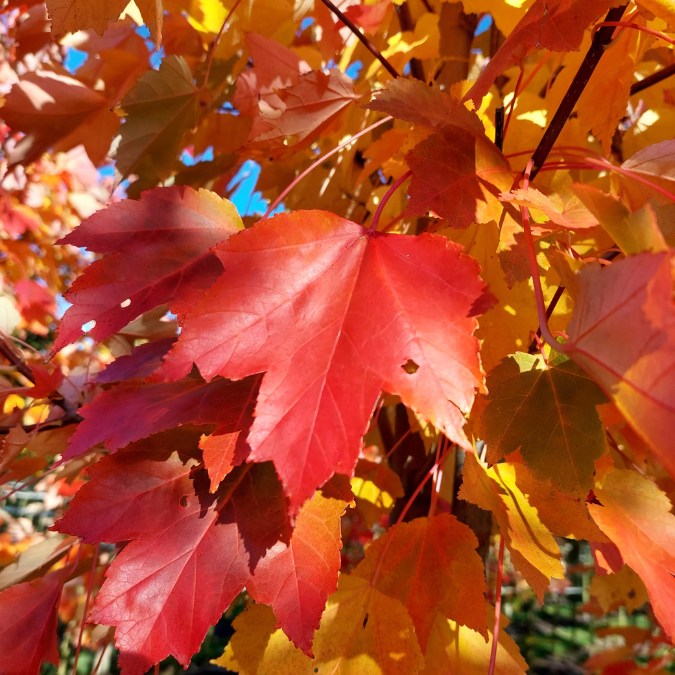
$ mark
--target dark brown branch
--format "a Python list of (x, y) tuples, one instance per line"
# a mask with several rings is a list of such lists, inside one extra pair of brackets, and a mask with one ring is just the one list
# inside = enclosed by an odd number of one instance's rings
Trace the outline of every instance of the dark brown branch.
[(675, 74), (675, 62), (633, 84), (630, 89), (630, 94), (631, 96), (640, 92), (662, 81)]
[[(67, 412), (63, 417), (43, 423), (27, 425), (21, 425), (21, 429), (28, 434), (34, 431), (41, 432), (80, 423), (83, 419), (79, 413), (75, 412)], [(12, 429), (16, 428), (16, 424), (11, 427), (0, 427), (0, 437), (9, 434)]]
[(370, 41), (356, 26), (351, 20), (347, 18), (343, 12), (330, 0), (321, 0), (322, 3), (336, 16), (340, 19), (369, 51), (394, 78), (398, 78), (399, 74), (396, 70), (381, 53)]
[[(615, 28), (611, 26), (604, 26), (595, 33), (590, 47), (581, 65), (563, 98), (553, 118), (547, 128), (540, 142), (532, 156), (533, 165), (530, 174), (530, 181), (534, 178), (545, 162), (556, 141), (601, 58), (607, 46), (611, 41)], [(609, 10), (605, 21), (612, 22), (620, 20), (627, 6), (623, 5)]]
[(11, 365), (15, 368), (17, 372), (24, 376), (29, 382), (34, 383), (34, 376), (29, 366), (25, 362), (18, 351), (14, 349), (12, 344), (2, 335), (0, 335), (0, 354), (6, 358)]

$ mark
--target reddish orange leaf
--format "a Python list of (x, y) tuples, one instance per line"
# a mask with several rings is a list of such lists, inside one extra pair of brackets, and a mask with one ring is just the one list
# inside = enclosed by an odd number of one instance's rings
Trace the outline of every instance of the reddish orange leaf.
[(405, 156), (412, 173), (408, 213), (422, 214), (432, 211), (449, 220), (451, 226), (464, 227), (473, 222), (485, 222), (498, 218), (492, 211), (496, 208), (500, 214), (504, 207), (499, 203), (498, 194), (511, 189), (513, 180), (509, 166), (502, 154), (487, 137), (480, 119), (461, 103), (444, 92), (426, 86), (419, 82), (395, 80), (369, 104), (371, 108), (437, 131), (426, 139)]
[(351, 473), (374, 404), (381, 389), (396, 394), (429, 419), (452, 440), (467, 446), (462, 428), (476, 389), (483, 386), (473, 316), (486, 306), (485, 290), (475, 263), (460, 253), (458, 246), (439, 236), (411, 237), (374, 233), (332, 214), (316, 211), (281, 215), (258, 224), (215, 249), (227, 271), (186, 317), (178, 344), (168, 355), (161, 373), (168, 378), (180, 378), (196, 364), (207, 380), (218, 374), (236, 379), (265, 370), (249, 440), (254, 461), (274, 461), (295, 510), (334, 473)]
[(28, 164), (39, 158), (50, 147), (56, 150), (68, 150), (82, 143), (92, 161), (98, 163), (104, 159), (108, 152), (113, 135), (119, 124), (117, 117), (110, 109), (110, 104), (104, 95), (84, 85), (80, 81), (68, 76), (47, 71), (27, 72), (8, 94), (2, 112), (3, 120), (14, 130), (26, 132), (26, 136), (17, 143), (10, 156), (10, 164)]
[(57, 611), (64, 580), (61, 572), (56, 572), (30, 582), (20, 583), (0, 592), (0, 624), (3, 628), (0, 632), (0, 672), (9, 674), (37, 675), (43, 662), (58, 664), (59, 656), (57, 645)]
[(247, 588), (255, 600), (272, 606), (279, 625), (290, 639), (310, 657), (313, 634), (319, 623), (328, 595), (334, 591), (337, 584), (341, 544), (340, 518), (347, 505), (343, 500), (327, 498), (318, 492), (300, 509), (289, 545), (278, 542), (260, 561), (256, 567), (254, 576)]
[(614, 470), (606, 476), (601, 487), (596, 488), (595, 493), (602, 505), (590, 504), (589, 511), (600, 527), (619, 549), (624, 559), (640, 576), (646, 587), (656, 616), (671, 640), (675, 634), (675, 517), (671, 512), (671, 503), (652, 481), (634, 471)]
[(589, 373), (611, 398), (635, 431), (647, 442), (658, 459), (675, 477), (675, 455), (672, 451), (672, 433), (675, 426), (675, 314), (672, 298), (672, 283), (670, 257), (666, 254), (645, 253), (619, 261), (604, 269), (596, 265), (586, 267), (580, 273), (580, 292), (569, 328), (568, 353)]
[(184, 311), (221, 273), (222, 267), (209, 249), (241, 228), (241, 221), (232, 204), (205, 190), (196, 191), (187, 187), (151, 190), (145, 193), (139, 201), (125, 200), (93, 215), (60, 242), (107, 254), (103, 259), (92, 264), (75, 282), (65, 296), (73, 304), (63, 317), (54, 351), (58, 350), (82, 334), (81, 326), (93, 319), (97, 323), (89, 334), (96, 340), (104, 339), (124, 326), (137, 316), (165, 302), (176, 312)]
[[(191, 379), (168, 383), (128, 385), (102, 392), (93, 402), (83, 407), (80, 412), (84, 419), (70, 440), (64, 458), (76, 457), (100, 442), (110, 450), (115, 450), (158, 432), (188, 423), (197, 424), (216, 424), (218, 434), (238, 433), (230, 466), (241, 463), (248, 455), (248, 446), (238, 434), (250, 422), (257, 381), (253, 378), (234, 383), (219, 378), (209, 383)], [(223, 476), (222, 472), (216, 475), (216, 485)], [(211, 464), (217, 461), (217, 456), (212, 456)]]
[(325, 74), (321, 71), (312, 71), (298, 77), (290, 86), (275, 90), (274, 94), (264, 99), (260, 98), (249, 137), (252, 146), (264, 148), (265, 156), (279, 154), (290, 148), (296, 150), (309, 144), (330, 125), (338, 114), (350, 104), (359, 99), (360, 95), (355, 92), (350, 78), (334, 69)]
[(268, 548), (280, 539), (288, 541), (289, 528), (281, 486), (270, 464), (246, 465), (235, 470), (227, 477), (214, 496), (205, 491), (208, 482), (203, 474), (191, 474), (192, 462), (183, 463), (176, 454), (164, 452), (123, 452), (101, 461), (92, 479), (74, 499), (68, 512), (57, 526), (59, 530), (67, 530), (90, 541), (131, 541), (114, 560), (91, 613), (92, 621), (116, 627), (116, 644), (121, 651), (120, 663), (125, 673), (141, 673), (171, 653), (186, 666), (199, 647), (209, 626), (215, 623), (250, 578), (253, 569)]
[(482, 561), (475, 551), (478, 542), (471, 529), (447, 513), (430, 518), (420, 518), (411, 522), (396, 525), (378, 539), (368, 548), (365, 558), (352, 573), (368, 581), (373, 588), (390, 597), (400, 600), (406, 607), (413, 621), (421, 648), (425, 651), (435, 620), (435, 612), (439, 612), (445, 617), (475, 630), (487, 637), (485, 617), (486, 607), (484, 596), (486, 588)]

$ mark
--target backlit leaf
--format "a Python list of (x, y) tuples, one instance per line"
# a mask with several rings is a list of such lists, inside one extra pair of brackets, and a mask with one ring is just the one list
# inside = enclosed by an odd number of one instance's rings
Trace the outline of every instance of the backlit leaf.
[(614, 263), (606, 269), (591, 265), (582, 270), (580, 277), (580, 292), (569, 329), (568, 353), (589, 373), (611, 398), (633, 428), (650, 446), (655, 455), (671, 473), (675, 476), (675, 456), (672, 451), (672, 431), (675, 426), (675, 314), (672, 301), (672, 283), (670, 259), (667, 254), (644, 253)]
[[(258, 398), (254, 423), (248, 438), (254, 461), (273, 460), (295, 509), (334, 473), (351, 473), (370, 414), (381, 390), (397, 394), (455, 441), (465, 445), (463, 412), (469, 412), (476, 388), (483, 386), (472, 317), (485, 306), (484, 288), (474, 263), (447, 240), (434, 236), (410, 237), (372, 233), (355, 224), (325, 212), (299, 212), (262, 222), (215, 249), (227, 272), (207, 293), (186, 319), (177, 345), (168, 356), (162, 373), (168, 378), (182, 377), (195, 362), (207, 380), (218, 374), (235, 379), (266, 370)], [(418, 366), (412, 374), (404, 368), (409, 360)]]
[(668, 635), (672, 637), (675, 631), (675, 518), (671, 511), (672, 506), (668, 498), (653, 482), (634, 471), (614, 470), (606, 476), (601, 486), (594, 490), (601, 505), (593, 504), (589, 506), (591, 514), (601, 528), (618, 547), (624, 559), (639, 575), (646, 587), (656, 616)]
[(489, 463), (495, 463), (511, 452), (519, 450), (531, 471), (541, 479), (552, 481), (559, 489), (584, 497), (593, 484), (594, 462), (604, 451), (604, 433), (595, 406), (606, 400), (597, 386), (578, 366), (568, 360), (548, 367), (541, 356), (518, 353), (490, 371), (487, 382), (489, 393), (486, 407), (478, 422), (477, 435), (487, 442)]
[(90, 266), (68, 291), (66, 298), (73, 304), (63, 318), (54, 350), (57, 351), (80, 335), (82, 325), (92, 320), (97, 323), (89, 333), (96, 341), (107, 337), (141, 314), (166, 302), (174, 312), (184, 311), (221, 273), (223, 267), (210, 251), (211, 247), (242, 228), (241, 220), (232, 204), (209, 192), (176, 187), (149, 191), (139, 201), (125, 200), (95, 214), (61, 242), (86, 248), (107, 255)]

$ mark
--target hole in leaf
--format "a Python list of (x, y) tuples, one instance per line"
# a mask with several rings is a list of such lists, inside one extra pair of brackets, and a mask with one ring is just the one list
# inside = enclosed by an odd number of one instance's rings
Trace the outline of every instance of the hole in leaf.
[(182, 507), (187, 507), (188, 505), (188, 500), (186, 495), (182, 495), (179, 501), (179, 502)]
[(127, 299), (120, 303), (120, 308), (125, 308), (130, 306), (131, 305), (131, 301), (128, 297)]
[(406, 373), (411, 375), (417, 372), (419, 366), (413, 359), (408, 359), (401, 367)]
[(82, 323), (81, 329), (83, 333), (87, 333), (91, 331), (96, 325), (96, 320), (92, 320), (83, 324)]

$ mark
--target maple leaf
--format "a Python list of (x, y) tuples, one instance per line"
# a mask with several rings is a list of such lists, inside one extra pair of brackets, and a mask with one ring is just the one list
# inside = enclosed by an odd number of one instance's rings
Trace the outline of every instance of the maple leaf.
[(637, 211), (632, 212), (617, 198), (588, 185), (576, 183), (573, 187), (575, 193), (598, 220), (600, 224), (622, 250), (627, 255), (649, 251), (657, 253), (667, 251), (668, 247), (663, 234), (660, 230), (654, 209), (647, 203)]
[(589, 504), (590, 513), (600, 527), (616, 545), (627, 563), (639, 574), (647, 589), (656, 617), (672, 640), (675, 633), (675, 559), (675, 517), (671, 512), (671, 504), (668, 498), (653, 482), (634, 471), (613, 470), (604, 477), (602, 485), (594, 490), (601, 505)]
[(249, 148), (261, 147), (266, 156), (274, 157), (292, 148), (296, 150), (309, 144), (324, 130), (345, 107), (361, 97), (354, 90), (352, 80), (334, 68), (327, 73), (313, 69), (292, 50), (262, 36), (253, 33), (246, 36), (246, 43), (255, 66), (238, 77), (233, 103), (242, 114), (253, 118), (249, 134)]
[(64, 580), (62, 572), (54, 572), (33, 581), (17, 584), (0, 592), (0, 622), (3, 628), (0, 632), (0, 671), (7, 675), (38, 675), (43, 661), (58, 665), (59, 657), (56, 636), (58, 603), (61, 595)]
[(137, 191), (141, 185), (153, 185), (171, 175), (181, 149), (183, 136), (196, 124), (198, 105), (198, 91), (194, 84), (192, 74), (183, 57), (172, 55), (164, 59), (158, 71), (151, 70), (145, 73), (120, 103), (120, 114), (125, 116), (125, 122), (122, 126), (116, 152), (117, 168), (124, 177), (135, 174), (139, 177), (134, 185)]
[(521, 188), (500, 195), (501, 200), (540, 211), (548, 218), (548, 222), (558, 226), (574, 230), (579, 229), (584, 229), (597, 226), (598, 222), (580, 200), (574, 196), (565, 203), (559, 199), (555, 201), (535, 188), (529, 187), (527, 189)]
[[(436, 613), (425, 654), (425, 668), (421, 671), (423, 675), (444, 675), (448, 673), (462, 673), (462, 675), (485, 675), (485, 664), (489, 664), (493, 636), (490, 632), (490, 640), (486, 643), (481, 633), (447, 619), (441, 613)], [(507, 618), (502, 615), (500, 621), (495, 671), (503, 675), (520, 675), (527, 672), (527, 664), (520, 654), (516, 643), (508, 634), (505, 629), (508, 624)]]
[(521, 573), (540, 599), (542, 600), (551, 578), (564, 578), (559, 547), (550, 532), (540, 520), (536, 509), (532, 507), (517, 484), (514, 467), (504, 462), (489, 469), (482, 466), (473, 454), (467, 454), (464, 465), (462, 485), (458, 496), (494, 514), (511, 555), (514, 566)]
[(607, 270), (592, 264), (580, 272), (580, 291), (568, 332), (567, 353), (587, 371), (614, 402), (634, 430), (640, 435), (671, 474), (675, 476), (675, 456), (672, 451), (672, 430), (675, 426), (675, 314), (672, 301), (672, 280), (669, 254), (644, 253), (613, 263)]
[(488, 376), (487, 384), (489, 392), (488, 403), (478, 422), (477, 435), (488, 443), (488, 462), (495, 463), (509, 453), (519, 449), (530, 470), (540, 478), (552, 481), (559, 489), (585, 497), (593, 483), (594, 461), (604, 452), (604, 432), (595, 406), (606, 400), (596, 384), (573, 363), (568, 361), (547, 366), (541, 356), (518, 353), (492, 370)]
[[(93, 621), (116, 627), (116, 645), (121, 651), (120, 664), (127, 675), (139, 674), (172, 653), (185, 667), (199, 647), (209, 626), (215, 623), (250, 578), (255, 566), (267, 549), (280, 539), (288, 541), (290, 531), (283, 492), (271, 464), (242, 465), (228, 475), (215, 495), (209, 495), (205, 488), (209, 482), (198, 473), (193, 474), (193, 460), (182, 461), (175, 452), (124, 452), (105, 458), (92, 470), (93, 478), (75, 497), (68, 512), (55, 526), (60, 531), (68, 531), (89, 541), (131, 541), (117, 557), (109, 569), (90, 616)], [(203, 592), (199, 603), (193, 602), (200, 588)], [(131, 508), (135, 514), (133, 518), (127, 517)], [(92, 521), (92, 512), (100, 516)]]
[(28, 164), (37, 159), (50, 147), (56, 150), (67, 150), (82, 143), (93, 162), (98, 163), (107, 155), (112, 137), (119, 123), (110, 107), (108, 100), (102, 93), (91, 89), (72, 77), (47, 71), (27, 72), (7, 95), (2, 111), (3, 120), (14, 130), (26, 132), (24, 138), (20, 140), (10, 154), (10, 164)]
[(371, 544), (364, 559), (354, 570), (353, 575), (368, 581), (373, 588), (403, 603), (412, 619), (421, 649), (426, 649), (437, 612), (486, 636), (485, 609), (484, 595), (486, 590), (482, 561), (475, 551), (478, 542), (470, 528), (447, 513), (429, 518), (419, 518), (409, 523), (397, 524)]
[(461, 426), (482, 380), (473, 316), (488, 303), (476, 264), (445, 238), (429, 235), (411, 237), (374, 233), (335, 215), (319, 211), (281, 214), (214, 248), (226, 271), (184, 320), (180, 338), (159, 373), (167, 378), (180, 378), (196, 364), (207, 381), (218, 374), (234, 379), (265, 371), (249, 438), (252, 461), (273, 460), (295, 509), (334, 473), (351, 473), (376, 398), (382, 389), (399, 395), (457, 443), (468, 445)]
[(90, 217), (59, 243), (86, 247), (94, 251), (107, 254), (105, 258), (92, 264), (73, 284), (64, 297), (74, 305), (65, 312), (53, 350), (57, 351), (82, 334), (81, 326), (92, 320), (97, 322), (89, 334), (96, 340), (101, 340), (123, 327), (138, 315), (166, 302), (174, 312), (181, 312), (191, 305), (201, 292), (217, 279), (222, 270), (220, 263), (210, 252), (210, 248), (242, 227), (241, 219), (231, 203), (205, 190), (196, 191), (187, 187), (156, 188), (143, 194), (139, 201), (127, 200), (114, 204)]
[[(211, 442), (202, 444), (205, 465), (211, 478), (211, 491), (215, 491), (219, 483), (230, 470), (245, 460), (249, 452), (243, 432), (250, 427), (258, 380), (252, 377), (239, 382), (230, 382), (219, 378), (208, 383), (197, 380), (186, 380), (168, 383), (129, 385), (103, 392), (92, 402), (81, 409), (82, 420), (63, 455), (67, 459), (77, 456), (99, 443), (104, 443), (109, 450), (114, 450), (156, 433), (185, 424), (216, 424), (215, 436), (206, 437)], [(118, 422), (113, 426), (109, 426), (111, 411), (115, 411)], [(142, 417), (135, 414), (138, 410), (144, 411)]]
[(257, 605), (249, 608), (233, 622), (235, 633), (217, 664), (244, 674), (277, 669), (279, 662), (288, 666), (290, 672), (300, 675), (310, 675), (318, 671), (378, 675), (385, 672), (394, 675), (407, 675), (421, 671), (424, 663), (421, 651), (416, 639), (413, 623), (400, 602), (376, 590), (363, 579), (347, 575), (341, 575), (337, 592), (331, 595), (314, 642), (315, 658), (311, 659), (295, 648), (280, 630), (275, 631), (274, 617), (268, 608)]
[[(485, 222), (498, 219), (503, 208), (498, 199), (499, 192), (510, 191), (513, 181), (509, 166), (502, 154), (486, 135), (482, 124), (475, 114), (467, 110), (461, 102), (444, 93), (418, 82), (395, 80), (369, 104), (370, 108), (436, 131), (413, 148), (405, 157), (413, 174), (409, 190), (410, 198), (406, 213), (422, 214), (432, 211), (449, 220), (452, 226), (465, 227), (474, 222)], [(495, 218), (495, 208), (499, 211)]]
[[(52, 23), (52, 31), (55, 37), (61, 37), (67, 33), (81, 30), (92, 29), (102, 35), (109, 23), (117, 20), (128, 4), (127, 0), (108, 0), (104, 3), (87, 0), (46, 0), (47, 7)], [(153, 38), (159, 43), (161, 39), (161, 30), (163, 13), (161, 0), (135, 0), (136, 4), (140, 10)]]
[(472, 99), (477, 109), (482, 99), (496, 79), (501, 74), (509, 67), (524, 62), (525, 58), (536, 49), (547, 49), (551, 51), (564, 52), (576, 51), (580, 45), (586, 28), (616, 3), (611, 0), (535, 0), (489, 62), (465, 96), (465, 100)]
[(161, 364), (163, 358), (173, 345), (175, 341), (175, 337), (167, 337), (140, 344), (129, 354), (118, 357), (96, 376), (97, 384), (109, 384), (128, 380), (145, 378), (152, 374)]
[(340, 528), (340, 518), (348, 504), (344, 501), (323, 496), (319, 491), (305, 503), (299, 512), (289, 545), (280, 542), (269, 550), (256, 566), (255, 575), (246, 588), (256, 601), (271, 605), (281, 628), (296, 645), (311, 656), (311, 645), (314, 631), (318, 626), (329, 594), (335, 590), (340, 564), (341, 535)]
[(351, 79), (333, 68), (327, 74), (320, 71), (314, 71), (300, 76), (288, 87), (275, 90), (274, 95), (264, 99), (260, 99), (250, 132), (249, 137), (252, 149), (259, 146), (264, 148), (266, 155), (274, 156), (289, 149), (297, 150), (308, 145), (332, 123), (337, 115), (350, 104), (361, 97), (354, 91)]

